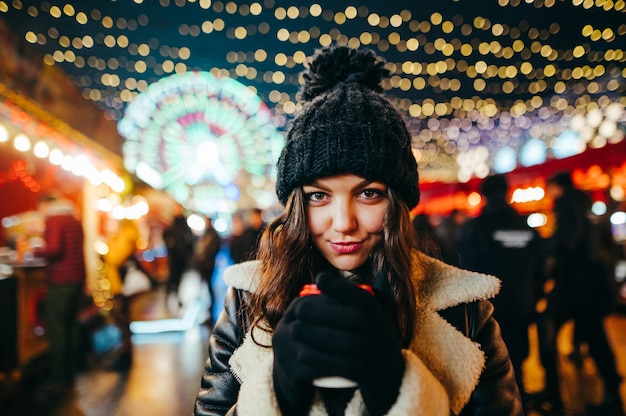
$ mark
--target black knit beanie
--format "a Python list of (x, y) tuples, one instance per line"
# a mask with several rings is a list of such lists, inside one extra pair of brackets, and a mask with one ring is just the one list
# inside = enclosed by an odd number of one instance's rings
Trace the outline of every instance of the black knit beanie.
[(294, 120), (288, 133), (287, 142), (278, 161), (278, 169), (276, 189), (279, 202), (285, 204), (292, 190), (316, 179), (346, 173), (358, 175), (370, 180), (383, 182), (400, 195), (410, 209), (417, 205), (419, 198), (417, 165), (411, 150), (411, 137), (400, 114), (381, 93), (380, 81), (390, 73), (384, 67), (384, 61), (371, 50), (357, 50), (342, 46), (332, 46), (319, 50), (309, 61), (308, 69), (303, 75), (305, 82), (300, 95), (306, 101), (300, 114)]

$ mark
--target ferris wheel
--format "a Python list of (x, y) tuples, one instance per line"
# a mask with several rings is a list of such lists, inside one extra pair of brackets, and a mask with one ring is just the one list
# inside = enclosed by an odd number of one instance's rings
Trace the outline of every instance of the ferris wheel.
[(118, 130), (125, 139), (123, 147), (125, 167), (154, 188), (165, 190), (176, 200), (193, 209), (208, 213), (231, 213), (245, 206), (271, 205), (274, 201), (275, 165), (284, 143), (284, 137), (274, 124), (271, 111), (252, 90), (231, 78), (214, 76), (209, 72), (195, 71), (170, 76), (152, 84), (127, 106), (124, 116), (118, 123)]

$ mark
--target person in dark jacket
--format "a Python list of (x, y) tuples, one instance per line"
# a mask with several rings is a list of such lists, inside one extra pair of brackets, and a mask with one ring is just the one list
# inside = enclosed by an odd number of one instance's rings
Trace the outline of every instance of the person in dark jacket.
[(230, 255), (234, 263), (240, 263), (255, 258), (258, 247), (259, 238), (265, 226), (262, 216), (262, 209), (254, 208), (247, 211), (244, 231), (239, 234), (232, 236), (230, 244)]
[(502, 290), (492, 301), (495, 307), (494, 316), (500, 325), (503, 338), (508, 348), (522, 396), (525, 397), (522, 369), (522, 365), (529, 353), (529, 326), (534, 318), (535, 306), (540, 296), (545, 279), (544, 271), (545, 267), (543, 242), (537, 232), (527, 224), (526, 219), (515, 210), (506, 200), (509, 188), (505, 175), (498, 174), (487, 177), (481, 185), (481, 194), (486, 198), (486, 203), (478, 216), (466, 222), (461, 229), (457, 247), (461, 266), (468, 269), (493, 275), (502, 280)]
[(46, 276), (48, 288), (45, 302), (46, 332), (50, 347), (51, 377), (41, 388), (41, 392), (53, 394), (65, 392), (72, 387), (79, 358), (79, 325), (77, 316), (81, 298), (85, 288), (86, 273), (84, 251), (84, 235), (81, 222), (76, 216), (75, 208), (71, 202), (51, 195), (45, 195), (39, 199), (39, 210), (45, 217), (44, 246), (33, 251), (34, 256), (44, 258), (48, 261)]
[(418, 238), (417, 245), (418, 249), (431, 257), (444, 261), (441, 245), (436, 235), (434, 227), (431, 223), (428, 215), (424, 213), (420, 213), (414, 217), (412, 221), (415, 229), (415, 232)]
[(178, 292), (182, 277), (184, 273), (192, 264), (194, 249), (194, 237), (191, 229), (187, 223), (187, 218), (184, 214), (184, 209), (182, 205), (176, 203), (173, 220), (169, 227), (163, 231), (163, 239), (167, 249), (168, 267), (169, 274), (166, 286), (166, 302), (172, 297), (180, 307), (180, 300)]
[(411, 138), (401, 115), (381, 93), (380, 82), (389, 73), (373, 51), (334, 46), (319, 50), (309, 62), (302, 94), (307, 103), (288, 131), (287, 142), (278, 161), (276, 192), (285, 209), (262, 233), (257, 260), (236, 264), (226, 269), (224, 277), (229, 286), (224, 309), (211, 334), (208, 357), (194, 411), (195, 415), (293, 415), (308, 414), (331, 415), (523, 415), (522, 405), (511, 362), (488, 300), (498, 292), (500, 283), (495, 277), (456, 268), (420, 253), (409, 211), (419, 202), (417, 165), (411, 150)]
[(548, 306), (538, 326), (540, 338), (540, 350), (541, 360), (546, 372), (545, 400), (558, 409), (563, 407), (559, 389), (557, 336), (560, 329), (567, 320), (573, 320), (577, 336), (588, 344), (589, 351), (604, 382), (605, 392), (601, 413), (612, 416), (624, 416), (623, 405), (619, 391), (622, 379), (617, 370), (614, 354), (608, 341), (602, 322), (608, 312), (606, 306), (612, 303), (611, 292), (605, 283), (609, 274), (602, 260), (593, 256), (591, 231), (592, 227), (588, 216), (591, 205), (590, 199), (584, 191), (575, 188), (569, 172), (560, 172), (548, 179), (548, 193), (553, 199), (553, 211), (555, 218), (555, 226), (553, 234), (549, 240), (547, 266), (552, 289), (548, 295)]
[[(216, 262), (216, 258), (221, 246), (221, 240), (219, 235), (213, 226), (213, 220), (209, 217), (204, 215), (205, 224), (205, 228), (202, 234), (195, 243), (194, 265), (200, 275), (201, 280), (207, 287), (212, 307), (215, 300), (215, 296), (212, 283), (212, 277), (214, 273)], [(212, 315), (209, 319), (212, 321), (214, 317)], [(213, 310), (216, 308), (210, 308)]]

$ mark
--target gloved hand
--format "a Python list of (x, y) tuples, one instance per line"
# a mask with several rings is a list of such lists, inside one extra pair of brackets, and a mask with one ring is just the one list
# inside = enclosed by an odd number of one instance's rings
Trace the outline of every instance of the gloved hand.
[[(286, 415), (298, 415), (307, 414), (313, 399), (315, 388), (312, 383), (314, 379), (321, 376), (333, 374), (332, 361), (325, 359), (323, 351), (319, 346), (319, 341), (328, 342), (333, 334), (328, 334), (328, 329), (306, 321), (299, 317), (314, 314), (313, 311), (332, 314), (333, 306), (336, 302), (326, 297), (319, 295), (296, 298), (292, 301), (276, 328), (272, 338), (274, 358), (273, 376), (274, 388), (281, 411)], [(321, 337), (313, 342), (309, 342), (311, 337)]]
[[(332, 311), (307, 310), (298, 315), (302, 319), (331, 329), (332, 337), (321, 340), (317, 338), (317, 342), (324, 342), (325, 351), (332, 357), (333, 374), (342, 376), (357, 382), (369, 414), (373, 416), (386, 414), (397, 398), (404, 373), (405, 364), (401, 351), (401, 339), (395, 318), (391, 314), (391, 292), (386, 277), (382, 272), (374, 278), (372, 285), (377, 296), (372, 295), (348, 281), (328, 274), (319, 275), (316, 282), (322, 293), (322, 298), (327, 297), (334, 300)], [(305, 343), (315, 342), (312, 338), (305, 338)], [(319, 337), (320, 334), (311, 333), (311, 337)], [(387, 304), (384, 308), (380, 300)]]
[[(357, 382), (369, 414), (373, 416), (385, 414), (396, 400), (404, 371), (404, 360), (402, 356), (400, 338), (395, 320), (385, 310), (377, 298), (349, 281), (326, 273), (317, 277), (317, 284), (322, 294), (295, 299), (286, 310), (273, 335), (274, 364), (273, 373), (274, 387), (281, 410), (285, 414), (303, 414), (307, 412), (313, 399), (314, 389), (312, 382), (316, 377), (341, 376)], [(382, 290), (389, 287), (384, 274), (375, 277), (372, 287)], [(386, 291), (384, 298), (389, 300), (390, 290)]]

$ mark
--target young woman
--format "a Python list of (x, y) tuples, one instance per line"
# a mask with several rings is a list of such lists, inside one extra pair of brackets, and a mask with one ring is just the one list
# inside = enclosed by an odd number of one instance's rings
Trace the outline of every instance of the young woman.
[[(488, 299), (499, 291), (499, 282), (496, 278), (455, 268), (420, 253), (409, 212), (419, 201), (417, 166), (411, 151), (411, 138), (400, 115), (380, 92), (380, 81), (388, 74), (383, 61), (370, 51), (359, 51), (345, 47), (329, 47), (318, 51), (309, 62), (301, 97), (307, 102), (289, 130), (287, 142), (278, 163), (277, 196), (286, 209), (262, 234), (257, 260), (234, 265), (223, 274), (230, 287), (223, 312), (211, 334), (209, 354), (195, 408), (195, 415), (327, 415), (522, 415), (521, 401), (510, 361)], [(334, 389), (318, 381), (329, 377), (354, 382)], [(303, 285), (317, 283), (317, 295), (301, 296)]]

